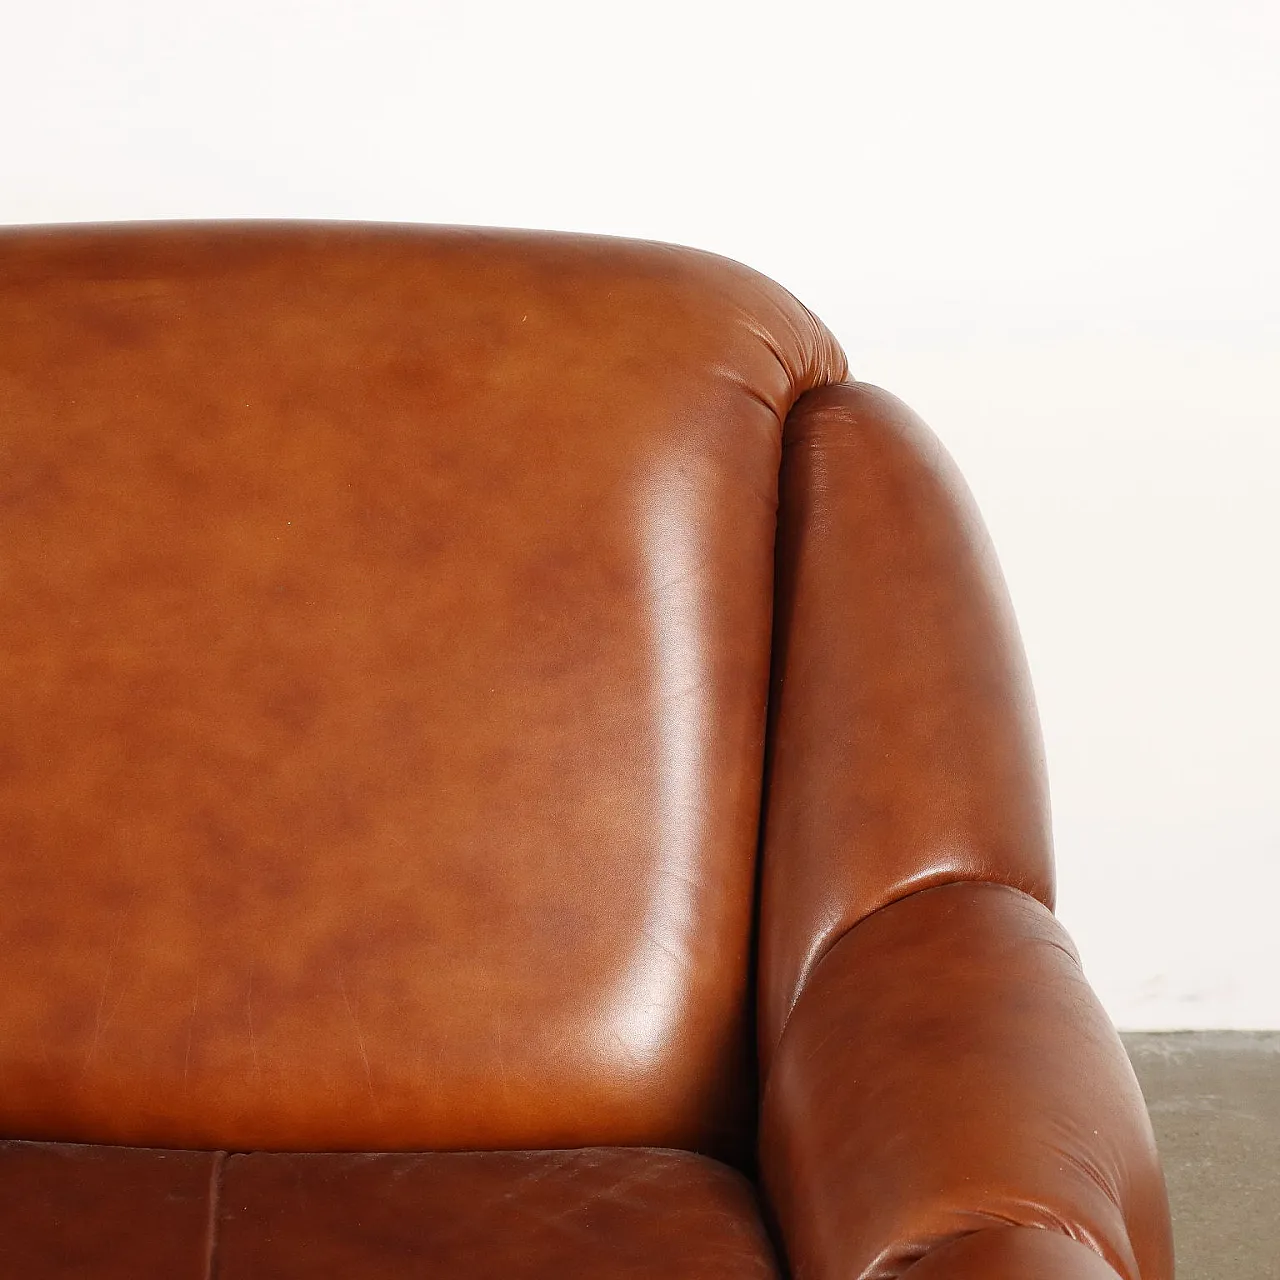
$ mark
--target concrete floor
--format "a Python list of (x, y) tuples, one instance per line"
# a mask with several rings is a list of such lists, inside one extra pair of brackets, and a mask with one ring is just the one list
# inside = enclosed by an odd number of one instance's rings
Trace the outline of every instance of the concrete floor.
[(1122, 1036), (1146, 1097), (1164, 1164), (1172, 1205), (1178, 1280), (1280, 1280), (1280, 1032), (1180, 1032), (1176, 1033), (1127, 1033)]

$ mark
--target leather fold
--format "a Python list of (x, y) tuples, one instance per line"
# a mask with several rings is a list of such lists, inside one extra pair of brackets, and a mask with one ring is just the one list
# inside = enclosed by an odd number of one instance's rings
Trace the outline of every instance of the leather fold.
[(1001, 1228), (972, 1233), (928, 1254), (905, 1273), (905, 1280), (1025, 1280), (1029, 1276), (1041, 1280), (1116, 1280), (1117, 1273), (1089, 1248), (1057, 1232), (1025, 1228)]

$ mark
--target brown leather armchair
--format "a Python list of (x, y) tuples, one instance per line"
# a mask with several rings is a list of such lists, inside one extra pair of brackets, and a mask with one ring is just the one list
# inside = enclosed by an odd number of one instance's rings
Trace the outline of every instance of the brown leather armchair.
[(780, 287), (739, 265), (688, 249), (602, 238), (457, 229), (249, 225), (11, 230), (0, 237), (0, 1275), (21, 1277), (397, 1280), (433, 1276), (855, 1280), (1167, 1280), (1173, 1270), (1165, 1192), (1148, 1118), (1123, 1050), (1052, 913), (1053, 875), (1038, 729), (1018, 641), (995, 561), (959, 476), (927, 428), (886, 392), (848, 380), (844, 356), (823, 326)]

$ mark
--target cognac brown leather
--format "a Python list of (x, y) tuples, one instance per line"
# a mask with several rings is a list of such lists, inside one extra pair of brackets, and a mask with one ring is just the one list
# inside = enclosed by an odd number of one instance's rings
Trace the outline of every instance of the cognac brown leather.
[(203, 1280), (207, 1276), (214, 1234), (211, 1213), (222, 1156), (216, 1153), (144, 1150), (132, 1148), (0, 1141), (0, 1275), (11, 1280), (134, 1280), (153, 1277), (169, 1280)]
[(242, 229), (21, 233), (1, 240), (5, 586), (1, 901), (8, 980), (0, 990), (0, 1132), (23, 1137), (248, 1148), (385, 1149), (716, 1143), (744, 1115), (746, 989), (769, 650), (775, 498), (782, 420), (799, 393), (845, 370), (831, 337), (778, 287), (708, 255), (603, 240), (493, 233)]
[(764, 1181), (797, 1275), (896, 1276), (940, 1242), (1001, 1223), (1060, 1231), (1095, 1249), (1126, 1280), (1172, 1274), (1164, 1184), (1142, 1099), (1122, 1046), (1084, 979), (1073, 946), (1049, 911), (1029, 896), (997, 883), (953, 883), (920, 891), (877, 912), (840, 939), (815, 969), (783, 1035), (764, 1096), (761, 1141)]
[(823, 952), (863, 917), (908, 893), (952, 880), (991, 880), (1015, 886), (1053, 906), (1053, 875), (1049, 813), (1038, 722), (1017, 632), (998, 565), (964, 482), (932, 433), (895, 398), (872, 386), (831, 386), (803, 397), (786, 422), (778, 517), (777, 600), (761, 937), (760, 1055), (767, 1063), (797, 994)]
[(626, 1148), (500, 1153), (235, 1155), (18, 1142), (0, 1143), (0, 1276), (11, 1277), (195, 1280), (209, 1275), (284, 1280), (339, 1276), (346, 1280), (400, 1280), (404, 1277), (478, 1275), (532, 1280), (574, 1274), (626, 1278), (650, 1275), (666, 1280), (778, 1280), (778, 1268), (753, 1189), (743, 1175), (705, 1157), (681, 1151)]
[(777, 1280), (778, 1270), (752, 1188), (743, 1176), (714, 1161), (684, 1152), (609, 1148), (563, 1152), (354, 1155), (248, 1155), (229, 1158), (220, 1199), (218, 1253), (220, 1275), (296, 1280), (332, 1275), (348, 1280), (398, 1280), (407, 1276), (488, 1276), (527, 1280), (578, 1275), (603, 1279), (651, 1276), (658, 1280)]
[[(743, 1161), (758, 1137), (765, 1205), (796, 1278), (1012, 1274), (1166, 1280), (1171, 1273), (1165, 1197), (1145, 1111), (1119, 1046), (1052, 915), (1053, 871), (1039, 734), (1021, 650), (997, 566), (962, 482), (932, 435), (891, 396), (853, 382), (828, 331), (785, 290), (743, 267), (691, 249), (605, 238), (448, 228), (243, 224), (11, 230), (0, 236), (0, 1134), (32, 1172), (45, 1222), (123, 1222), (172, 1176), (208, 1176), (203, 1234), (176, 1225), (168, 1243), (223, 1280), (341, 1268), (356, 1276), (437, 1273), (770, 1273), (774, 1265), (744, 1184), (718, 1164), (648, 1148), (681, 1148)], [(24, 1275), (56, 1275), (63, 1245), (36, 1246)]]

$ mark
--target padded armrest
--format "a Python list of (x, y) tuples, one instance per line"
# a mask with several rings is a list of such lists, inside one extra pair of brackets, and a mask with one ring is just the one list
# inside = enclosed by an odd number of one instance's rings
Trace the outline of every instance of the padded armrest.
[(801, 397), (786, 420), (779, 487), (773, 660), (760, 935), (759, 1049), (765, 1072), (787, 1014), (821, 956), (864, 916), (914, 891), (959, 879), (1008, 883), (1053, 906), (1053, 862), (1039, 725), (1016, 624), (995, 556), (962, 477), (932, 432), (897, 398), (864, 383), (828, 386)]
[(758, 1030), (762, 1076), (761, 1173), (796, 1280), (1005, 1280), (1170, 1280), (1171, 1236), (1163, 1179), (1143, 1101), (1122, 1046), (1081, 973), (1073, 946), (1052, 915), (1054, 875), (1040, 733), (1020, 640), (999, 567), (965, 483), (932, 432), (896, 398), (863, 383), (813, 390), (787, 416), (779, 491), (774, 638), (762, 870)]
[[(906, 1272), (914, 1280), (968, 1277), (1106, 1278), (1097, 1256), (1126, 1280), (1167, 1280), (1173, 1270), (1164, 1183), (1143, 1099), (1122, 1045), (1083, 976), (1071, 941), (1047, 909), (1026, 894), (995, 884), (957, 883), (918, 892), (871, 915), (838, 942), (814, 971), (784, 1030), (763, 1100), (761, 1170), (795, 1276), (800, 1280), (886, 1280)], [(1078, 1241), (1096, 1256), (1049, 1241), (988, 1231), (1005, 1226), (1039, 1228)]]

